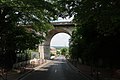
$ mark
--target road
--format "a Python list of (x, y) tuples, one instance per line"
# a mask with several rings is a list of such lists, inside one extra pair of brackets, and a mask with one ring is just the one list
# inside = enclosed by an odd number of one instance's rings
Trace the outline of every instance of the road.
[(72, 68), (71, 67), (67, 62), (64, 56), (59, 56), (61, 57), (58, 57), (54, 60), (53, 60), (49, 63), (43, 67), (29, 74), (20, 80), (91, 80), (89, 79), (77, 71)]

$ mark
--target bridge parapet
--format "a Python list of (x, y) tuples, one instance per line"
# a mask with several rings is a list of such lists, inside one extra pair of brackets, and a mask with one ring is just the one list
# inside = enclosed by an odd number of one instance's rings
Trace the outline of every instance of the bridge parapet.
[(72, 22), (51, 22), (51, 23), (54, 27), (59, 26), (72, 26), (76, 25)]

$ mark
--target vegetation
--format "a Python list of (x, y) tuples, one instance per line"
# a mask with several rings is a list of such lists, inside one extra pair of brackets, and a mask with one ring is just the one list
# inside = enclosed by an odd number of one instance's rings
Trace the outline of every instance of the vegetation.
[[(58, 3), (62, 6), (64, 6), (63, 9), (64, 14), (60, 15), (63, 17), (70, 15), (69, 16), (75, 15), (74, 16), (74, 21), (77, 25), (75, 30), (73, 31), (71, 40), (70, 45), (70, 53), (72, 58), (81, 58), (83, 62), (83, 63), (90, 64), (94, 64), (94, 66), (98, 66), (113, 67), (119, 67), (120, 61), (119, 63), (120, 57), (119, 59), (120, 48), (119, 50), (120, 44), (120, 22), (120, 8), (119, 10), (120, 1), (118, 0), (65, 0), (67, 1), (62, 0)], [(64, 11), (65, 10), (67, 11)]]
[(48, 33), (46, 32), (53, 27), (49, 24), (50, 22), (48, 21), (55, 19), (55, 18), (57, 14), (56, 5), (55, 7), (54, 2), (51, 3), (45, 0), (0, 0), (0, 67), (8, 69), (8, 70), (12, 68), (13, 64), (16, 63), (17, 54), (21, 54), (21, 55), (27, 51), (25, 50), (31, 49), (35, 49), (37, 46), (37, 44), (42, 43), (44, 40), (44, 35)]
[(62, 55), (66, 56), (68, 53), (68, 48), (62, 48), (60, 49), (61, 55)]
[[(119, 47), (120, 47), (120, 8), (119, 10), (120, 1), (118, 0), (59, 0), (57, 1), (51, 0), (5, 0), (0, 0), (0, 67), (8, 69), (8, 70), (12, 68), (13, 64), (16, 63), (17, 54), (24, 53), (26, 53), (26, 50), (31, 49), (35, 49), (37, 46), (37, 44), (41, 43), (45, 40), (44, 35), (47, 35), (48, 30), (52, 28), (49, 21), (55, 19), (60, 11), (62, 13), (58, 15), (64, 18), (67, 16), (74, 16), (74, 20), (73, 21), (76, 25), (76, 27), (72, 34), (72, 36), (70, 42), (70, 55), (72, 59), (76, 59), (81, 58), (84, 65), (85, 64), (92, 65), (96, 67), (103, 67), (118, 68), (120, 65), (120, 60), (119, 55), (120, 51)], [(65, 55), (67, 49), (61, 49), (62, 54)]]
[(58, 55), (60, 55), (61, 53), (58, 49), (56, 53)]
[(55, 56), (55, 54), (51, 53), (50, 52), (50, 56)]

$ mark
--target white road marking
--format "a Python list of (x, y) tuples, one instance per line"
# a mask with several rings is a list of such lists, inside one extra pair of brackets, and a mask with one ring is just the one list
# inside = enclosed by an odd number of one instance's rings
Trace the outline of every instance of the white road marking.
[(57, 71), (57, 69), (55, 69), (55, 74)]

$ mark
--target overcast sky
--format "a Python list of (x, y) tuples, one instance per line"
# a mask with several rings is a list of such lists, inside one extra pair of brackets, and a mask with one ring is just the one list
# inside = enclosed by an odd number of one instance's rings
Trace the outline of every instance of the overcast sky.
[(53, 37), (51, 41), (50, 46), (63, 46), (68, 47), (69, 45), (69, 43), (70, 35), (69, 35), (65, 33), (59, 33), (57, 34)]

